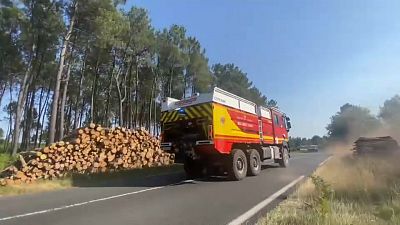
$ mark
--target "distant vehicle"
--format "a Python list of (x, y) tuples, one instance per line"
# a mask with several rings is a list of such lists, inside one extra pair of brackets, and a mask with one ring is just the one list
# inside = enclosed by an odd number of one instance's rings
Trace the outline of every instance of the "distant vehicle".
[(167, 98), (162, 102), (161, 124), (162, 136), (162, 147), (164, 151), (176, 153), (176, 159), (183, 158), (184, 168), (188, 177), (198, 177), (205, 173), (227, 174), (232, 180), (241, 180), (247, 175), (256, 176), (261, 172), (261, 162), (266, 161), (279, 163), (281, 167), (288, 167), (290, 152), (288, 141), (288, 132), (291, 128), (290, 119), (282, 112), (275, 108), (260, 107), (252, 102), (216, 87), (211, 93), (201, 94), (182, 100)]
[(305, 146), (300, 146), (299, 149), (299, 151), (304, 152), (318, 152), (319, 150), (318, 145), (303, 145)]

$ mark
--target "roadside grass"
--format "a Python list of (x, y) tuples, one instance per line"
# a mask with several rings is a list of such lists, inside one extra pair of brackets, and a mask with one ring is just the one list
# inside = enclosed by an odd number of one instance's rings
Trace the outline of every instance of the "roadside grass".
[(42, 192), (60, 190), (70, 188), (72, 187), (72, 180), (69, 178), (63, 178), (65, 179), (49, 180), (42, 180), (29, 184), (14, 184), (0, 187), (0, 197), (5, 196), (11, 196), (25, 194), (29, 194)]
[(76, 187), (93, 187), (112, 186), (116, 184), (124, 185), (125, 181), (131, 181), (153, 176), (158, 176), (176, 173), (183, 171), (182, 166), (176, 164), (169, 166), (138, 169), (104, 173), (90, 174), (85, 175), (83, 174), (74, 174), (61, 179), (47, 180), (39, 180), (30, 184), (16, 184), (0, 187), (0, 196), (9, 196), (42, 192), (59, 190)]
[(383, 158), (359, 158), (355, 159), (349, 156), (338, 156), (333, 158), (323, 166), (317, 169), (313, 175), (300, 185), (298, 189), (274, 210), (267, 214), (265, 218), (261, 219), (258, 224), (269, 225), (306, 225), (310, 224), (327, 225), (396, 225), (400, 224), (400, 165), (397, 160), (399, 156)]

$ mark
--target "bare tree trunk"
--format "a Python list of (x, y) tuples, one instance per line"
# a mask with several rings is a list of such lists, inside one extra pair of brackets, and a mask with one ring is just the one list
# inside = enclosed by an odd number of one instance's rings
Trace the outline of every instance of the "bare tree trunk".
[(67, 115), (67, 119), (66, 117), (67, 124), (65, 126), (66, 130), (65, 128), (64, 134), (65, 133), (69, 134), (71, 130), (72, 122), (72, 115), (73, 111), (72, 106), (73, 108), (71, 101), (68, 106)]
[(82, 67), (81, 72), (79, 83), (78, 93), (79, 93), (76, 98), (74, 110), (74, 120), (73, 129), (77, 129), (78, 128), (78, 124), (80, 124), (80, 122), (78, 122), (79, 116), (80, 115), (78, 106), (80, 101), (80, 97), (82, 96), (82, 90), (84, 75), (86, 64), (86, 53), (85, 51), (85, 55)]
[[(38, 121), (36, 125), (35, 140), (33, 145), (37, 147), (40, 146), (40, 143), (38, 143), (39, 137), (39, 132), (42, 127), (43, 127), (44, 119), (43, 115), (45, 114), (44, 111), (48, 102), (50, 94), (50, 87), (47, 91), (46, 97), (44, 102), (43, 104), (43, 100), (44, 88), (42, 87), (40, 95), (39, 109), (38, 116)], [(43, 116), (43, 120), (42, 118)]]
[(20, 151), (24, 149), (26, 149), (26, 139), (27, 133), (26, 135), (27, 127), (27, 122), (29, 119), (28, 117), (29, 115), (30, 101), (32, 94), (31, 95), (31, 90), (28, 90), (28, 91), (25, 103), (24, 102), (25, 108), (25, 109), (23, 113), (23, 119), (21, 122), (21, 130), (22, 136), (20, 139), (21, 143), (20, 144), (20, 148), (19, 146)]
[(68, 86), (70, 77), (71, 67), (69, 64), (67, 72), (63, 89), (63, 93), (61, 101), (60, 118), (60, 125), (59, 130), (60, 130), (58, 139), (61, 140), (64, 138), (64, 133), (65, 115), (65, 107), (67, 96)]
[(98, 58), (96, 63), (95, 74), (95, 78), (93, 82), (91, 97), (90, 117), (90, 121), (92, 124), (95, 120), (94, 119), (94, 113), (95, 107), (94, 107), (96, 91), (97, 89), (97, 84), (99, 73), (98, 68), (99, 70), (99, 61), (98, 63), (99, 58)]
[(2, 86), (2, 88), (0, 92), (0, 106), (2, 101), (2, 100), (7, 88), (7, 84), (5, 82)]
[(170, 71), (170, 77), (168, 91), (168, 96), (165, 97), (172, 97), (172, 89), (173, 75), (174, 72), (173, 67)]
[(110, 113), (111, 95), (112, 91), (113, 79), (113, 73), (115, 66), (115, 56), (114, 58), (111, 69), (110, 68), (109, 78), (110, 76), (109, 82), (109, 86), (107, 92), (107, 100), (106, 104), (105, 121), (106, 119), (105, 124), (107, 126), (111, 126), (110, 117), (109, 113)]
[(126, 120), (127, 128), (131, 129), (132, 127), (133, 129), (133, 113), (132, 94), (132, 80), (133, 82), (132, 75), (133, 77), (132, 72), (133, 63), (131, 63), (131, 65), (129, 67), (129, 73), (128, 71), (129, 76), (127, 85), (128, 91), (129, 94), (127, 95), (126, 106)]
[(81, 110), (80, 108), (79, 121), (79, 127), (82, 127), (83, 123), (83, 119), (84, 107), (86, 103), (84, 99), (82, 102)]
[[(9, 144), (11, 137), (12, 133), (13, 121), (13, 114), (12, 110), (10, 110), (9, 115), (9, 125), (8, 132), (6, 138), (5, 149), (7, 153), (8, 151)], [(9, 87), (9, 92), (10, 96), (9, 101), (9, 107), (13, 101), (13, 95), (12, 84), (13, 86), (12, 80)]]
[(38, 133), (40, 128), (41, 116), (42, 110), (41, 112), (43, 101), (44, 89), (42, 86), (40, 89), (39, 99), (38, 108), (38, 114), (36, 126), (33, 144), (33, 146), (37, 146), (38, 137)]
[(46, 115), (50, 108), (49, 102), (50, 96), (50, 90), (49, 88), (48, 95), (47, 94), (45, 102), (44, 107), (44, 112), (42, 117), (42, 121), (41, 125), (39, 138), (38, 145), (39, 147), (42, 142), (43, 142), (43, 138), (44, 124)]
[(142, 105), (141, 108), (139, 117), (139, 121), (140, 127), (145, 127), (143, 121), (144, 111), (146, 107), (146, 101), (144, 100), (141, 105)]
[(27, 104), (28, 108), (26, 112), (24, 126), (24, 130), (23, 135), (21, 148), (27, 150), (28, 150), (30, 142), (31, 131), (32, 127), (33, 119), (33, 111), (35, 103), (36, 94), (36, 90), (33, 89), (31, 95), (29, 99), (29, 104), (27, 101)]
[[(32, 77), (31, 74), (32, 68), (33, 56), (31, 56), (29, 60), (25, 74), (23, 80), (21, 84), (19, 93), (18, 98), (16, 116), (14, 126), (14, 132), (12, 144), (12, 155), (16, 155), (17, 154), (19, 138), (20, 136), (20, 128), (22, 116), (25, 108), (25, 103), (29, 87), (32, 81)], [(34, 43), (32, 46), (32, 55), (34, 51), (35, 53), (36, 46)]]
[(152, 103), (155, 97), (154, 98), (155, 94), (156, 78), (156, 76), (154, 76), (154, 77), (151, 90), (150, 92), (149, 109), (148, 128), (149, 131), (151, 132), (152, 113), (152, 109), (153, 105)]
[(58, 106), (60, 90), (60, 87), (62, 76), (64, 69), (65, 60), (69, 43), (74, 27), (77, 9), (78, 9), (78, 1), (74, 1), (74, 12), (72, 17), (71, 18), (68, 30), (65, 36), (63, 45), (61, 50), (60, 61), (57, 75), (55, 88), (53, 97), (52, 108), (50, 123), (49, 130), (49, 136), (48, 143), (53, 143), (55, 140), (56, 126), (58, 110)]
[(135, 73), (136, 77), (135, 75), (135, 105), (134, 122), (134, 127), (137, 127), (138, 119), (138, 108), (139, 108), (138, 104), (138, 100), (139, 90), (138, 92), (139, 86), (139, 69), (138, 62), (138, 58), (136, 55), (136, 60)]
[(123, 126), (123, 103), (124, 99), (123, 99), (121, 90), (120, 85), (120, 83), (123, 83), (119, 81), (119, 74), (118, 74), (113, 78), (115, 78), (118, 95), (119, 105), (119, 126)]

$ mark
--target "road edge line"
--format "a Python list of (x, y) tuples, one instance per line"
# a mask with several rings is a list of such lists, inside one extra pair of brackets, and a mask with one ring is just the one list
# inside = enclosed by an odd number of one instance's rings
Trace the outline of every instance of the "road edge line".
[(251, 218), (260, 211), (280, 196), (298, 183), (305, 178), (304, 174), (285, 186), (261, 202), (256, 205), (246, 212), (235, 219), (228, 223), (228, 225), (240, 225)]
[(330, 160), (333, 156), (332, 155), (330, 156), (322, 162), (320, 163), (318, 167), (321, 167), (322, 166)]

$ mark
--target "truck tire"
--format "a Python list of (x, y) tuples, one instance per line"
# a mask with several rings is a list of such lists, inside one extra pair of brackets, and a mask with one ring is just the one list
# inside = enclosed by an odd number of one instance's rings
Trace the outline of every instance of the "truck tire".
[(260, 155), (258, 151), (254, 149), (251, 149), (249, 153), (248, 162), (248, 170), (247, 174), (250, 176), (256, 176), (260, 174), (261, 170), (261, 160)]
[(282, 153), (282, 158), (278, 160), (278, 162), (280, 166), (281, 167), (285, 168), (289, 166), (289, 153), (287, 147), (283, 147), (282, 150), (281, 155)]
[(184, 170), (186, 174), (186, 178), (189, 179), (193, 179), (197, 178), (202, 177), (202, 170), (203, 168), (201, 163), (197, 161), (190, 158), (186, 158), (184, 162)]
[(229, 156), (228, 169), (228, 178), (231, 180), (239, 181), (245, 178), (247, 174), (248, 166), (246, 155), (241, 149), (233, 149), (230, 158)]

